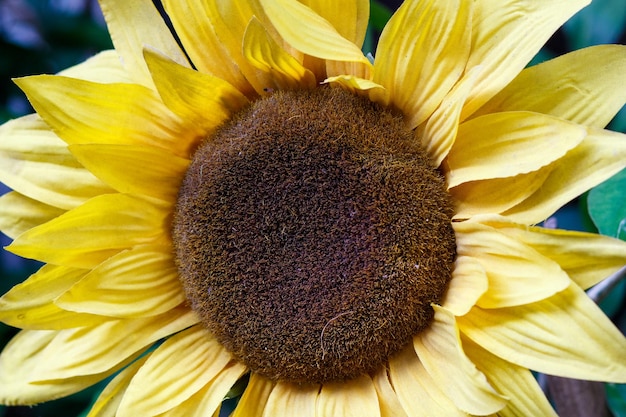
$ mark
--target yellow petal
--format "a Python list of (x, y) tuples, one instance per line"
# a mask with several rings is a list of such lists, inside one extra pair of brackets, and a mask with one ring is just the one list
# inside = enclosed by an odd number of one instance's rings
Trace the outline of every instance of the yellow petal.
[(123, 66), (119, 54), (114, 50), (107, 50), (99, 53), (81, 63), (63, 70), (58, 75), (101, 83), (127, 83), (132, 82), (132, 78)]
[(329, 77), (323, 82), (332, 85), (336, 85), (354, 94), (367, 98), (371, 101), (383, 105), (388, 101), (388, 94), (385, 88), (378, 84), (377, 84), (370, 80), (357, 77), (350, 75), (341, 75), (343, 76)]
[(72, 209), (99, 194), (111, 192), (113, 190), (80, 165), (67, 149), (67, 145), (53, 133), (43, 120), (37, 115), (29, 115), (8, 122), (0, 127), (0, 181), (9, 187), (30, 198), (60, 209)]
[(439, 167), (441, 163), (448, 154), (456, 139), (459, 123), (460, 114), (468, 94), (475, 81), (477, 74), (481, 71), (481, 67), (475, 67), (466, 74), (452, 89), (444, 98), (440, 105), (434, 112), (429, 119), (418, 128), (417, 133), (423, 146), (428, 153), (435, 167)]
[(0, 298), (0, 320), (11, 326), (27, 329), (48, 329), (55, 330), (94, 325), (101, 323), (109, 318), (85, 314), (79, 314), (64, 310), (55, 305), (53, 300), (77, 282), (86, 274), (87, 270), (49, 265), (45, 265), (36, 273), (32, 275), (25, 281), (15, 286)]
[(477, 301), (488, 289), (488, 279), (485, 270), (477, 260), (471, 257), (459, 255), (456, 259), (450, 284), (441, 305), (454, 314), (458, 316), (466, 314), (475, 305)]
[[(62, 380), (35, 384), (30, 382), (37, 377), (40, 354), (54, 339), (57, 333), (56, 331), (37, 330), (23, 330), (9, 342), (0, 355), (0, 403), (10, 406), (17, 405), (31, 405), (60, 398), (77, 392), (94, 384), (108, 375), (101, 374), (66, 378)], [(49, 360), (58, 360), (54, 358)]]
[(138, 416), (151, 417), (172, 409), (191, 397), (220, 373), (227, 365), (231, 359), (230, 355), (207, 331), (200, 323), (169, 338), (153, 352), (146, 362), (133, 378), (120, 405), (118, 412), (119, 417)]
[(370, 4), (368, 0), (360, 0), (339, 2), (332, 0), (303, 0), (301, 2), (309, 7), (319, 15), (328, 21), (338, 31), (340, 35), (353, 43), (360, 48), (363, 44), (365, 37), (368, 24)]
[(58, 331), (54, 339), (42, 350), (28, 360), (37, 365), (28, 380), (34, 382), (46, 382), (79, 376), (92, 375), (110, 371), (132, 359), (153, 343), (163, 338), (196, 324), (198, 320), (195, 314), (186, 308), (180, 308), (161, 315), (149, 318), (112, 320), (95, 326), (63, 330)]
[[(229, 83), (247, 96), (255, 95), (253, 88), (243, 75), (237, 61), (233, 57), (238, 51), (230, 51), (221, 39), (226, 33), (217, 29), (230, 30), (226, 27), (215, 28), (215, 20), (220, 17), (215, 15), (215, 2), (164, 0), (163, 5), (172, 22), (173, 26), (193, 64), (201, 72), (211, 74)], [(231, 22), (231, 24), (241, 24), (241, 22)], [(238, 2), (239, 6), (247, 2)]]
[(278, 381), (270, 394), (265, 408), (263, 412), (263, 417), (284, 416), (316, 417), (316, 404), (320, 391), (320, 386), (316, 384), (306, 385), (299, 385)]
[(311, 56), (329, 60), (356, 62), (361, 62), (366, 65), (371, 65), (358, 46), (344, 37), (325, 19), (303, 4), (296, 1), (284, 0), (259, 0), (264, 10), (273, 25), (284, 40), (298, 50)]
[(10, 238), (15, 239), (19, 235), (32, 228), (40, 225), (64, 213), (64, 210), (45, 204), (27, 197), (19, 193), (13, 191), (5, 194), (0, 197), (0, 230)]
[(136, 247), (131, 250), (121, 252), (105, 261), (56, 299), (55, 303), (63, 309), (85, 313), (97, 314), (113, 317), (141, 317), (152, 316), (164, 313), (174, 308), (186, 300), (173, 259), (171, 246), (147, 245)]
[(476, 3), (471, 29), (472, 49), (468, 62), (467, 69), (481, 64), (483, 69), (469, 97), (461, 118), (465, 119), (491, 98), (515, 78), (555, 31), (575, 13), (591, 1), (589, 0), (483, 0)]
[(121, 144), (144, 144), (162, 147), (178, 155), (186, 156), (195, 144), (194, 137), (185, 136), (186, 129), (181, 120), (167, 109), (154, 91), (140, 85), (119, 83), (101, 84), (59, 76), (39, 75), (15, 80), (19, 87), (24, 90), (33, 106), (44, 120), (67, 144), (96, 143)]
[(83, 205), (60, 216), (19, 236), (7, 249), (21, 256), (59, 265), (73, 266), (79, 268), (91, 268), (122, 249), (153, 241), (163, 234), (167, 228), (166, 219), (169, 213), (165, 210), (137, 197), (121, 194), (108, 194), (91, 199)]
[(622, 107), (626, 98), (626, 83), (623, 82), (626, 71), (626, 47), (622, 45), (600, 45), (575, 51), (524, 70), (508, 85), (499, 93), (477, 111), (476, 115), (507, 111), (524, 110), (553, 115), (580, 124), (601, 128), (605, 127), (614, 116)]
[(368, 417), (380, 417), (380, 411), (377, 394), (371, 378), (367, 374), (347, 381), (323, 383), (317, 402), (317, 416)]
[(119, 406), (130, 382), (138, 370), (149, 356), (145, 356), (140, 358), (125, 368), (109, 382), (99, 395), (86, 417), (115, 417)]
[(462, 336), (463, 346), (466, 353), (476, 365), (487, 377), (492, 385), (508, 399), (507, 406), (498, 412), (498, 416), (507, 417), (532, 416), (558, 417), (538, 384), (536, 379), (528, 369), (510, 363), (492, 354), (467, 338)]
[(213, 132), (235, 112), (239, 110), (248, 103), (246, 97), (232, 85), (222, 79), (184, 67), (159, 55), (149, 51), (144, 51), (145, 58), (160, 96), (166, 106), (183, 120), (189, 133), (198, 136), (198, 141), (203, 139)]
[(582, 288), (587, 289), (619, 270), (626, 262), (626, 242), (598, 234), (528, 226), (514, 223), (503, 217), (487, 219), (483, 222), (497, 228), (503, 233), (532, 247), (543, 255), (557, 262), (570, 278)]
[(565, 204), (586, 191), (602, 182), (626, 167), (626, 135), (606, 130), (590, 129), (586, 138), (573, 150), (549, 167), (550, 173), (541, 187), (536, 190), (532, 195), (516, 206), (503, 213), (512, 220), (520, 223), (531, 224), (536, 224), (544, 220)]
[(454, 316), (451, 312), (434, 304), (435, 316), (428, 330), (421, 333), (413, 339), (414, 348), (424, 367), (435, 382), (460, 409), (474, 415), (488, 415), (496, 412), (503, 408), (506, 402), (495, 391), (489, 384), (484, 376), (467, 357), (463, 351), (458, 330)]
[(269, 89), (276, 88), (283, 90), (298, 89), (306, 88), (311, 89), (316, 86), (315, 75), (301, 64), (284, 50), (274, 41), (258, 19), (253, 18), (250, 22), (246, 30), (243, 41), (243, 53), (246, 59), (259, 70), (268, 74), (269, 78), (273, 80), (275, 84), (266, 87)]
[(265, 407), (274, 385), (272, 381), (252, 372), (248, 384), (241, 397), (231, 417), (238, 417), (261, 416)]
[(448, 190), (457, 202), (454, 219), (465, 219), (480, 214), (501, 213), (513, 207), (533, 195), (544, 183), (550, 174), (552, 165), (537, 171), (505, 178), (499, 178), (468, 182)]
[(389, 372), (392, 384), (407, 415), (423, 417), (436, 416), (457, 417), (468, 417), (466, 413), (462, 411), (440, 390), (444, 387), (438, 386), (428, 373), (418, 358), (413, 347), (411, 345), (389, 360), (390, 367)]
[(431, 115), (461, 76), (465, 68), (470, 46), (470, 37), (468, 33), (471, 17), (471, 11), (474, 2), (457, 0), (437, 1), (413, 1), (404, 2), (388, 23), (382, 33), (377, 49), (373, 77), (373, 81), (384, 86), (389, 91), (391, 103), (403, 111), (410, 128), (416, 127)]
[(456, 319), (462, 332), (485, 349), (502, 358), (517, 365), (548, 374), (579, 379), (626, 383), (626, 362), (623, 357), (626, 350), (626, 339), (604, 314), (587, 296), (578, 286), (572, 283), (567, 289), (545, 300), (526, 305), (487, 311), (476, 306), (469, 314)]
[(218, 417), (220, 405), (231, 388), (237, 381), (247, 370), (246, 366), (238, 362), (231, 362), (213, 379), (201, 389), (184, 402), (172, 409), (164, 413), (159, 415), (159, 417), (205, 417), (211, 415)]
[(189, 164), (189, 160), (171, 154), (161, 148), (137, 145), (95, 144), (83, 144), (79, 145), (71, 145), (69, 149), (79, 162), (100, 179), (121, 193), (144, 194), (171, 203), (175, 202), (183, 178)]
[(470, 221), (453, 222), (457, 243), (457, 250), (459, 255), (472, 257), (478, 261), (485, 270), (489, 283), (488, 291), (478, 300), (477, 305), (483, 308), (498, 308), (526, 304), (545, 299), (568, 287), (571, 281), (567, 274), (563, 271), (557, 263), (544, 256), (529, 246), (491, 227)]
[(391, 383), (388, 371), (386, 367), (382, 367), (373, 377), (373, 382), (378, 395), (378, 399), (380, 406), (381, 417), (408, 417), (407, 413), (405, 412)]
[(122, 0), (101, 0), (100, 5), (109, 29), (111, 37), (117, 51), (120, 55), (126, 68), (135, 82), (152, 88), (152, 82), (142, 54), (144, 48), (149, 47), (162, 53), (182, 65), (190, 66), (187, 59), (151, 0), (138, 0), (130, 2)]
[(470, 181), (509, 177), (535, 171), (562, 157), (581, 142), (587, 134), (583, 127), (550, 116), (528, 112), (507, 112), (486, 115), (466, 122), (459, 126), (457, 139), (450, 151), (447, 160), (448, 171), (446, 176), (449, 188)]

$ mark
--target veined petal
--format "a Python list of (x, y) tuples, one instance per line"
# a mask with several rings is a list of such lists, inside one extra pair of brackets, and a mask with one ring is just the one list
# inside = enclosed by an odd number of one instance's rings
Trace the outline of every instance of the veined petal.
[(371, 378), (367, 375), (363, 375), (348, 381), (336, 382), (329, 382), (323, 384), (317, 400), (317, 416), (324, 416), (361, 417), (365, 416), (372, 417), (380, 417), (380, 408), (378, 402), (378, 397)]
[(110, 381), (98, 397), (86, 417), (115, 417), (119, 406), (130, 382), (138, 370), (145, 362), (149, 356), (147, 355), (138, 359), (124, 369)]
[(467, 337), (462, 337), (462, 341), (465, 352), (471, 360), (487, 377), (492, 385), (508, 399), (506, 407), (498, 412), (498, 416), (507, 417), (532, 416), (558, 417), (538, 384), (536, 379), (529, 370), (506, 361), (496, 356), (482, 348)]
[[(320, 394), (321, 387), (317, 384), (305, 385), (297, 385), (285, 382), (278, 381), (270, 394), (263, 412), (263, 417), (286, 416), (311, 417), (316, 417), (316, 403)], [(329, 416), (335, 414), (328, 414)]]
[(238, 417), (261, 416), (274, 386), (274, 382), (255, 373), (251, 373), (248, 384), (241, 397), (231, 417)]
[(61, 309), (53, 303), (54, 298), (61, 294), (77, 282), (86, 274), (88, 270), (49, 265), (45, 265), (39, 271), (32, 275), (25, 281), (15, 286), (0, 298), (0, 321), (12, 326), (27, 329), (58, 330), (99, 324), (110, 318), (88, 314), (79, 314)]
[(456, 139), (459, 123), (460, 114), (468, 94), (475, 81), (478, 74), (482, 69), (479, 67), (475, 67), (466, 74), (452, 89), (444, 98), (439, 106), (425, 123), (419, 126), (417, 130), (417, 134), (422, 144), (430, 156), (434, 166), (438, 168), (452, 147)]
[(486, 310), (476, 307), (466, 315), (457, 319), (461, 332), (485, 349), (502, 358), (517, 365), (548, 374), (570, 378), (614, 382), (626, 382), (626, 362), (623, 357), (626, 350), (626, 339), (599, 308), (588, 297), (578, 286), (573, 283), (567, 289), (547, 299), (530, 304), (494, 310)]
[(390, 359), (389, 363), (390, 367), (389, 372), (392, 384), (405, 411), (409, 416), (424, 417), (435, 416), (458, 417), (468, 417), (469, 415), (458, 408), (447, 395), (441, 392), (440, 388), (430, 376), (418, 358), (413, 347), (409, 346)]
[(137, 145), (99, 144), (80, 144), (78, 145), (70, 145), (69, 149), (79, 162), (100, 179), (121, 193), (142, 194), (161, 199), (166, 202), (173, 203), (176, 199), (179, 188), (190, 161), (172, 154), (161, 148)]
[(477, 2), (472, 20), (472, 44), (467, 69), (479, 65), (484, 67), (469, 97), (460, 119), (465, 119), (490, 99), (515, 78), (555, 31), (576, 12), (590, 2), (590, 0), (483, 0)]
[(441, 305), (455, 315), (460, 316), (465, 314), (470, 311), (477, 301), (488, 289), (488, 279), (485, 270), (478, 260), (468, 256), (457, 256), (448, 289)]
[(68, 144), (96, 143), (121, 144), (144, 144), (162, 147), (178, 155), (186, 156), (195, 143), (194, 131), (190, 132), (183, 126), (181, 120), (167, 109), (154, 91), (140, 85), (119, 83), (102, 84), (59, 76), (40, 75), (22, 78), (15, 81), (21, 89), (25, 91), (32, 105), (46, 122)]
[(297, 1), (287, 0), (259, 0), (267, 16), (282, 38), (297, 50), (314, 57), (330, 60), (356, 62), (361, 62), (366, 65), (371, 65), (358, 46), (341, 35), (332, 24), (305, 5)]
[(254, 89), (242, 73), (238, 64), (232, 57), (233, 51), (229, 51), (220, 38), (216, 33), (225, 33), (218, 31), (210, 17), (214, 12), (215, 5), (208, 4), (216, 2), (164, 0), (163, 4), (166, 11), (171, 20), (175, 30), (195, 67), (201, 72), (210, 74), (223, 80), (232, 85), (245, 95), (250, 97), (255, 95)]
[(123, 66), (121, 58), (116, 50), (105, 50), (89, 58), (83, 62), (59, 72), (58, 75), (100, 83), (129, 83), (134, 80)]
[(138, 0), (130, 2), (122, 0), (101, 0), (100, 5), (109, 29), (115, 48), (122, 58), (125, 66), (135, 82), (153, 88), (152, 80), (149, 74), (142, 52), (145, 47), (149, 47), (162, 53), (182, 65), (189, 66), (188, 61), (162, 18), (153, 3), (148, 0)]
[(269, 89), (275, 87), (282, 90), (297, 89), (307, 88), (311, 89), (316, 86), (316, 82), (315, 75), (284, 50), (274, 41), (258, 19), (253, 18), (250, 22), (246, 30), (243, 41), (243, 53), (246, 59), (259, 70), (268, 74), (275, 84), (267, 87)]
[(202, 417), (211, 416), (218, 417), (220, 405), (229, 391), (236, 382), (247, 370), (246, 366), (238, 362), (232, 361), (213, 379), (201, 389), (184, 402), (170, 410), (164, 413), (159, 415), (159, 417)]
[(5, 405), (31, 405), (60, 398), (74, 393), (94, 384), (107, 376), (102, 374), (66, 378), (60, 381), (33, 384), (31, 382), (38, 373), (39, 355), (54, 339), (58, 332), (46, 330), (23, 330), (11, 339), (0, 355), (0, 402)]
[(19, 236), (7, 249), (18, 255), (58, 265), (63, 265), (81, 268), (91, 268), (123, 249), (139, 244), (152, 242), (165, 232), (168, 211), (137, 197), (121, 194), (107, 194), (92, 199), (83, 205), (60, 216)]
[(448, 169), (446, 176), (449, 188), (470, 181), (509, 177), (535, 171), (562, 157), (581, 142), (587, 134), (584, 127), (551, 116), (528, 112), (505, 112), (485, 115), (471, 120), (460, 125), (456, 141), (450, 150), (446, 161)]
[(408, 417), (407, 413), (405, 412), (391, 383), (387, 367), (383, 367), (373, 376), (373, 382), (378, 395), (378, 399), (380, 406), (381, 417)]
[(51, 206), (66, 210), (74, 208), (95, 196), (113, 191), (109, 187), (84, 168), (69, 152), (65, 143), (55, 135), (39, 116), (33, 114), (9, 121), (0, 127), (0, 181), (23, 195)]
[(340, 2), (332, 0), (303, 0), (302, 2), (334, 26), (340, 35), (353, 43), (361, 49), (366, 33), (368, 24), (370, 4), (369, 0), (357, 0)]
[(80, 376), (92, 375), (110, 371), (134, 357), (153, 343), (160, 339), (180, 331), (197, 323), (197, 316), (190, 310), (186, 308), (179, 308), (162, 315), (148, 318), (113, 320), (91, 327), (63, 330), (56, 332), (55, 338), (29, 360), (29, 364), (37, 364), (33, 368), (33, 372), (27, 380), (34, 383), (47, 382)]
[(208, 136), (233, 114), (246, 105), (249, 101), (242, 93), (229, 83), (217, 77), (187, 68), (154, 53), (146, 50), (144, 55), (159, 94), (164, 103), (170, 110), (181, 118), (189, 129), (197, 132), (198, 141)]
[(501, 213), (515, 206), (533, 195), (544, 183), (551, 173), (552, 165), (536, 171), (511, 177), (474, 181), (468, 182), (449, 189), (450, 193), (457, 202), (454, 219), (466, 219), (475, 215), (493, 213)]
[(587, 137), (575, 148), (551, 166), (549, 175), (540, 188), (522, 202), (502, 214), (516, 222), (527, 224), (536, 224), (544, 220), (565, 204), (586, 191), (602, 182), (626, 167), (626, 135), (606, 130), (590, 128)]
[(368, 98), (371, 101), (383, 105), (388, 101), (388, 93), (386, 89), (370, 80), (357, 77), (350, 75), (341, 75), (343, 76), (329, 77), (323, 82), (332, 85), (337, 85), (346, 90), (362, 97)]
[(139, 416), (148, 417), (155, 416), (172, 409), (191, 397), (218, 375), (228, 364), (231, 359), (230, 355), (207, 331), (202, 325), (198, 324), (169, 338), (153, 352), (146, 362), (133, 378), (120, 405), (118, 412), (119, 417)]
[(614, 273), (626, 264), (626, 242), (598, 234), (521, 225), (513, 222), (503, 217), (493, 217), (480, 221), (496, 228), (501, 232), (512, 238), (530, 246), (543, 255), (557, 262), (570, 278), (582, 288), (587, 289)]
[(480, 108), (474, 116), (491, 113), (522, 110), (548, 114), (583, 125), (601, 128), (605, 127), (626, 102), (626, 84), (623, 77), (626, 72), (626, 45), (599, 45), (575, 51), (540, 64), (525, 69), (509, 84), (488, 102)]
[(178, 276), (178, 271), (174, 263), (171, 246), (146, 245), (136, 247), (131, 250), (124, 251), (106, 260), (57, 298), (55, 304), (64, 309), (78, 312), (96, 314), (112, 317), (146, 317), (164, 313), (184, 302), (185, 298)]
[(476, 222), (466, 221), (452, 223), (456, 236), (458, 254), (462, 256), (468, 256), (477, 260), (485, 270), (489, 283), (488, 291), (478, 300), (477, 305), (483, 308), (499, 308), (526, 304), (545, 299), (566, 288), (570, 285), (570, 279), (557, 263), (542, 255), (532, 248), (505, 234), (501, 233), (496, 229)]
[(474, 415), (487, 415), (495, 413), (503, 408), (506, 403), (500, 395), (490, 386), (485, 377), (466, 356), (461, 345), (459, 333), (454, 316), (451, 312), (437, 305), (432, 305), (435, 312), (434, 319), (428, 330), (421, 333), (413, 339), (414, 348), (424, 367), (434, 381), (460, 409)]
[(373, 76), (373, 81), (388, 89), (391, 103), (403, 111), (410, 128), (416, 127), (431, 115), (461, 76), (465, 68), (470, 47), (470, 38), (469, 34), (473, 2), (457, 0), (442, 1), (430, 0), (428, 1), (405, 1), (387, 24), (381, 35), (377, 50)]
[(51, 206), (32, 199), (14, 191), (5, 194), (0, 197), (0, 231), (13, 239), (26, 231), (49, 221), (63, 214), (66, 210)]

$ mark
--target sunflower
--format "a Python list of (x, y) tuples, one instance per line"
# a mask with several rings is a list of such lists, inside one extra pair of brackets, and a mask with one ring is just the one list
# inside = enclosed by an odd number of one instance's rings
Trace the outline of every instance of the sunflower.
[(626, 264), (626, 244), (608, 237), (536, 226), (567, 202), (626, 167), (626, 137), (603, 128), (625, 102), (626, 47), (606, 45), (587, 48), (523, 69), (550, 35), (588, 1), (406, 0), (385, 27), (373, 58), (361, 52), (369, 15), (369, 1), (271, 0), (163, 2), (179, 43), (149, 0), (101, 0), (101, 4), (115, 47), (59, 74), (16, 79), (38, 113), (11, 121), (0, 127), (0, 180), (15, 190), (1, 197), (0, 229), (14, 239), (8, 251), (46, 263), (38, 272), (0, 298), (0, 320), (23, 329), (0, 355), (0, 402), (30, 405), (69, 395), (110, 377), (88, 416), (217, 416), (224, 398), (241, 394), (232, 416), (555, 416), (530, 370), (579, 379), (626, 382), (626, 339), (583, 292)]

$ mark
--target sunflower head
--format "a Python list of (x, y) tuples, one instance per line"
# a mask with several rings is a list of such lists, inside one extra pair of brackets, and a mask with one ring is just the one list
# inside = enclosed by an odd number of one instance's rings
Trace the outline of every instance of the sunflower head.
[(269, 378), (309, 383), (352, 378), (375, 370), (429, 324), (434, 314), (430, 303), (439, 303), (447, 287), (455, 254), (455, 241), (451, 223), (453, 208), (442, 178), (400, 116), (342, 90), (327, 87), (311, 91), (279, 92), (244, 109), (200, 145), (186, 174), (178, 199), (172, 236), (183, 283), (192, 307), (219, 341), (250, 368)]

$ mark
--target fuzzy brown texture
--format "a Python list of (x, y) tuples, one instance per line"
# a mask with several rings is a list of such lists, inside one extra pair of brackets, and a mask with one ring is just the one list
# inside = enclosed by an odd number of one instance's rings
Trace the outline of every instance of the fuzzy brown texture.
[(252, 104), (203, 143), (194, 156), (179, 194), (173, 231), (178, 267), (188, 299), (207, 327), (230, 352), (254, 371), (272, 379), (303, 383), (343, 380), (376, 370), (430, 323), (434, 313), (430, 304), (440, 301), (448, 286), (455, 253), (455, 237), (451, 226), (452, 206), (441, 175), (432, 168), (424, 152), (417, 145), (413, 133), (405, 128), (401, 117), (339, 89), (321, 88), (304, 92), (280, 92)]

